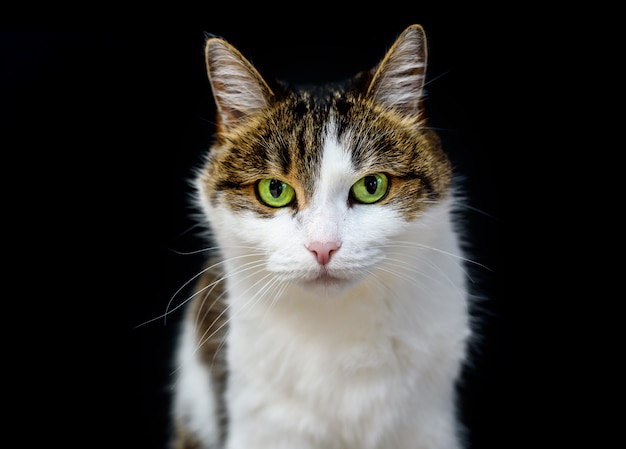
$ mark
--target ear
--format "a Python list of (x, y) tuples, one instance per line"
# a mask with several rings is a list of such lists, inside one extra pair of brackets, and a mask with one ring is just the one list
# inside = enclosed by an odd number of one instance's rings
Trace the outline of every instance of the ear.
[(221, 38), (212, 37), (207, 40), (205, 48), (205, 54), (207, 70), (214, 98), (217, 106), (218, 126), (229, 127), (249, 115), (268, 107), (269, 101), (274, 94), (252, 64), (245, 59), (239, 51)]
[(425, 78), (427, 57), (426, 40), (423, 28), (419, 25), (411, 25), (399, 36), (375, 70), (374, 74), (367, 93), (375, 101), (387, 107), (395, 109), (405, 115), (416, 116), (420, 113)]

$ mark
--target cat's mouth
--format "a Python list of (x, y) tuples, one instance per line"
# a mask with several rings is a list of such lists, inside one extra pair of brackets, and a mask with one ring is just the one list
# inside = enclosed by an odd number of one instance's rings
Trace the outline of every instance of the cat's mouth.
[(337, 276), (336, 274), (330, 272), (325, 268), (321, 268), (319, 272), (315, 275), (305, 280), (304, 283), (307, 285), (319, 287), (337, 287), (342, 286), (349, 282), (346, 278)]

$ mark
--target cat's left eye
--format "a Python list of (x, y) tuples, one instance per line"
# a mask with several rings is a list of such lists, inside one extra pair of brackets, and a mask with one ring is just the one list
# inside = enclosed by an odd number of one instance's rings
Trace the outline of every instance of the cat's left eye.
[(257, 185), (257, 192), (260, 200), (265, 204), (271, 207), (283, 207), (289, 205), (293, 200), (295, 196), (295, 191), (289, 184), (277, 179), (266, 178), (259, 181)]
[(386, 196), (389, 186), (389, 181), (386, 175), (382, 173), (375, 173), (364, 177), (352, 185), (351, 192), (352, 197), (359, 203), (370, 204), (380, 201)]

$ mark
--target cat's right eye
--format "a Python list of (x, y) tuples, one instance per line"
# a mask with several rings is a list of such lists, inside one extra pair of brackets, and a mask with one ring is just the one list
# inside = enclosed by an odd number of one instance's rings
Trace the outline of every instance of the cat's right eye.
[(268, 178), (266, 178), (259, 181), (257, 185), (257, 191), (260, 201), (268, 206), (277, 208), (289, 205), (295, 197), (295, 191), (290, 185), (280, 180)]

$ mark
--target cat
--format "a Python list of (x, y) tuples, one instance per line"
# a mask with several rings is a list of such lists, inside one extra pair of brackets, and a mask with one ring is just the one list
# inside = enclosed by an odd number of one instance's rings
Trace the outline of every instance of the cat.
[(215, 245), (187, 303), (176, 352), (172, 404), (172, 449), (460, 449), (467, 446), (466, 428), (458, 417), (457, 383), (466, 360), (471, 332), (462, 226), (453, 217), (462, 197), (452, 165), (423, 109), (428, 47), (423, 26), (414, 23), (401, 32), (375, 68), (361, 72), (345, 82), (312, 88), (296, 88), (280, 81), (267, 82), (241, 52), (221, 37), (207, 35), (205, 50), (207, 72), (216, 107), (216, 131), (208, 152), (193, 174), (194, 199), (207, 230), (207, 240)]

